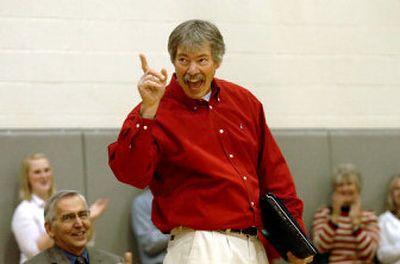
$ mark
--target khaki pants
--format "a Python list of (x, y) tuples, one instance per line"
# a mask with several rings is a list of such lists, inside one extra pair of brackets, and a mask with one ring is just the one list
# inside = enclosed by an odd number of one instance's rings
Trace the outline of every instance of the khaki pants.
[(266, 253), (261, 242), (257, 237), (234, 233), (230, 233), (217, 231), (197, 231), (187, 228), (178, 227), (171, 231), (171, 239), (168, 244), (167, 254), (164, 260), (163, 264), (251, 264), (268, 264)]

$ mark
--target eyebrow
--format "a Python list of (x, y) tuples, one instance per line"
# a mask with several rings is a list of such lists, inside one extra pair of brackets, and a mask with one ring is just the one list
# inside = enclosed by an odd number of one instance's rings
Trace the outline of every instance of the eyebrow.
[(79, 215), (81, 213), (85, 213), (83, 212), (90, 214), (90, 210), (88, 209), (82, 209), (84, 210), (80, 210), (76, 212), (72, 212), (66, 213), (59, 215), (62, 217), (64, 217), (72, 215), (76, 216), (74, 215), (78, 214)]
[[(195, 58), (206, 57), (211, 57), (211, 55), (204, 53), (194, 56)], [(182, 53), (177, 53), (176, 57), (177, 55), (177, 57), (181, 56), (188, 57), (190, 56), (186, 53), (180, 52)]]

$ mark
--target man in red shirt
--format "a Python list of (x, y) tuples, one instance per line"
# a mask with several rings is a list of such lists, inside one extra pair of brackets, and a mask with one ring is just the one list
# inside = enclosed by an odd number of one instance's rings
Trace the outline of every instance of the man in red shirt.
[[(268, 263), (265, 251), (257, 236), (262, 227), (259, 199), (261, 194), (272, 192), (282, 200), (299, 223), (304, 227), (302, 219), (303, 204), (296, 194), (294, 183), (285, 160), (267, 126), (262, 105), (248, 90), (238, 85), (213, 77), (221, 64), (225, 49), (223, 38), (217, 27), (208, 21), (190, 20), (178, 25), (169, 36), (168, 50), (175, 71), (168, 85), (168, 73), (164, 68), (159, 72), (149, 67), (144, 54), (139, 55), (144, 74), (139, 81), (138, 88), (142, 101), (128, 116), (123, 125), (117, 141), (109, 145), (109, 164), (118, 180), (139, 188), (144, 188), (149, 185), (154, 197), (153, 201), (152, 220), (162, 232), (172, 234), (164, 263)], [(310, 261), (290, 257), (294, 263), (306, 263)]]

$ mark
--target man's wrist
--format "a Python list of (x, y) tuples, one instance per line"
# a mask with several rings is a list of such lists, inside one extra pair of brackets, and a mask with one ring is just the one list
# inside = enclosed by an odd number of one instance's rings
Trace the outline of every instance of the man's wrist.
[(158, 104), (155, 104), (149, 107), (150, 106), (144, 106), (144, 104), (142, 104), (140, 110), (140, 116), (145, 119), (153, 119), (155, 118), (158, 107)]

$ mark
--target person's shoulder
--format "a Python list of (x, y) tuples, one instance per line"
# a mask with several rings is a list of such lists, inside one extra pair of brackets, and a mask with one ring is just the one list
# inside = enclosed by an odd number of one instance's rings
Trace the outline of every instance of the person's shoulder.
[(389, 211), (387, 211), (383, 212), (383, 213), (379, 215), (378, 219), (380, 220), (378, 221), (384, 221), (390, 219), (391, 219), (395, 216)]
[(28, 264), (45, 263), (49, 263), (45, 261), (47, 260), (47, 255), (46, 251), (42, 251), (44, 252), (41, 252), (36, 255), (27, 261), (23, 263)]
[(254, 96), (248, 89), (240, 85), (226, 80), (215, 78), (214, 79), (218, 87), (225, 90), (226, 89), (228, 89), (229, 92), (243, 93), (248, 94), (252, 96)]
[(32, 258), (25, 262), (25, 264), (41, 264), (52, 263), (56, 261), (59, 261), (55, 263), (63, 263), (62, 260), (62, 256), (58, 254), (56, 250), (52, 247), (43, 251), (32, 257)]
[(15, 209), (14, 212), (14, 218), (20, 216), (31, 216), (31, 213), (28, 213), (33, 210), (35, 210), (34, 209), (31, 202), (27, 200), (22, 200)]
[(228, 95), (233, 98), (237, 100), (244, 100), (248, 103), (253, 103), (259, 105), (261, 104), (257, 97), (248, 89), (242, 86), (226, 80), (215, 78), (214, 79), (214, 80), (217, 86), (221, 89), (221, 93), (224, 95)]
[(41, 252), (31, 258), (25, 262), (23, 263), (28, 264), (38, 264), (42, 263), (44, 264), (49, 262), (46, 261), (47, 259), (46, 255), (47, 256), (45, 252)]
[(22, 210), (20, 209), (30, 208), (32, 205), (31, 201), (25, 200), (23, 200), (17, 205), (16, 210)]
[(118, 263), (123, 262), (123, 258), (117, 255), (107, 251), (95, 248), (96, 247), (88, 247), (88, 251), (90, 260), (90, 263), (101, 263), (99, 262), (106, 263)]

